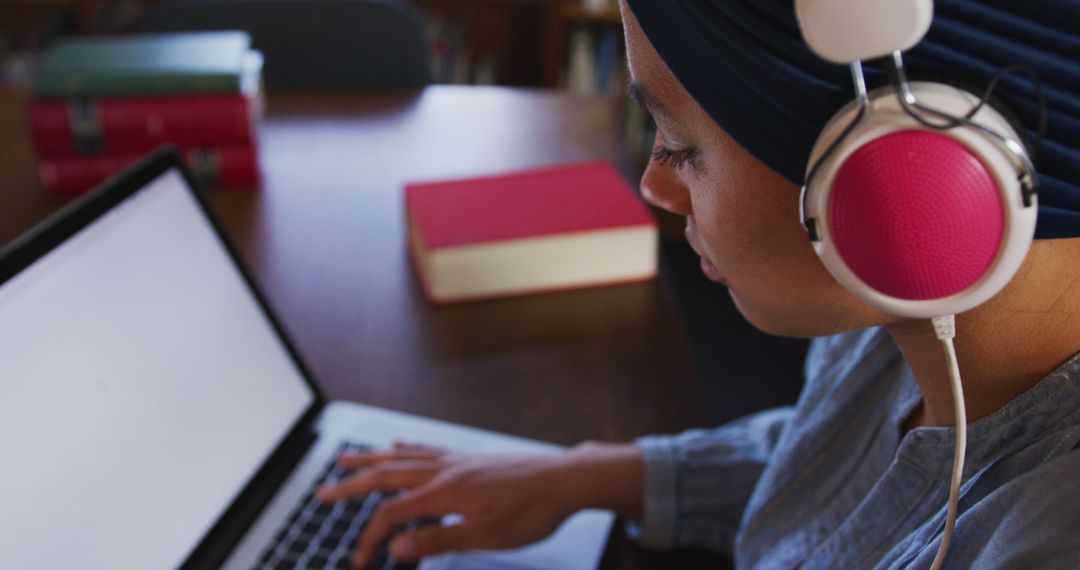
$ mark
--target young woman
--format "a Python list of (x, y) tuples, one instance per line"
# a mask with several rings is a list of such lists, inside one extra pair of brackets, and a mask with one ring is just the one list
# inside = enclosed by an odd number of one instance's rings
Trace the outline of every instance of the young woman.
[[(844, 99), (844, 70), (816, 60), (800, 39), (790, 1), (636, 1), (622, 7), (633, 92), (653, 116), (658, 127), (654, 156), (640, 184), (646, 201), (687, 218), (686, 235), (708, 277), (726, 286), (739, 311), (754, 325), (773, 334), (817, 337), (807, 358), (805, 388), (796, 407), (763, 412), (726, 426), (616, 445), (587, 443), (553, 456), (508, 458), (452, 454), (406, 444), (390, 452), (341, 458), (343, 464), (360, 469), (352, 479), (320, 492), (327, 502), (386, 488), (406, 491), (380, 508), (359, 546), (357, 561), (362, 566), (391, 531), (411, 519), (459, 512), (462, 524), (416, 530), (393, 539), (390, 550), (406, 561), (450, 550), (508, 548), (541, 539), (577, 510), (593, 506), (613, 510), (633, 521), (631, 534), (649, 546), (701, 545), (732, 553), (739, 567), (788, 568), (930, 567), (943, 537), (954, 450), (954, 409), (945, 358), (929, 320), (899, 317), (861, 302), (833, 278), (813, 251), (799, 217), (801, 179), (813, 139)], [(995, 69), (1015, 62), (1042, 67), (1051, 120), (1038, 157), (1042, 193), (1037, 234), (1036, 239), (1015, 278), (990, 301), (957, 316), (957, 353), (962, 372), (968, 423), (967, 453), (955, 530), (945, 563), (954, 568), (1062, 568), (1080, 565), (1080, 484), (1080, 240), (1080, 70), (1076, 4), (993, 6), (940, 0), (931, 33), (908, 60), (935, 72), (985, 83)], [(1015, 83), (1008, 99), (1022, 106), (1031, 84)], [(1038, 117), (1028, 106), (1020, 118)], [(999, 61), (1017, 54), (1027, 61)]]

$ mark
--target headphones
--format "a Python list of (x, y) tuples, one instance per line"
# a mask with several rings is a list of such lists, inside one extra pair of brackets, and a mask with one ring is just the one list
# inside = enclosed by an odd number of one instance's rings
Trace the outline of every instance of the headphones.
[[(933, 12), (932, 0), (794, 0), (802, 36), (815, 53), (828, 61), (850, 65), (857, 96), (828, 122), (812, 150), (800, 199), (802, 221), (823, 264), (838, 282), (868, 304), (902, 317), (925, 318), (956, 314), (975, 307), (1000, 292), (1018, 270), (1033, 240), (1037, 212), (1035, 170), (1021, 139), (1008, 120), (979, 97), (945, 83), (907, 82), (900, 53), (919, 42), (928, 30)], [(867, 93), (860, 61), (890, 56), (894, 74), (890, 84)]]

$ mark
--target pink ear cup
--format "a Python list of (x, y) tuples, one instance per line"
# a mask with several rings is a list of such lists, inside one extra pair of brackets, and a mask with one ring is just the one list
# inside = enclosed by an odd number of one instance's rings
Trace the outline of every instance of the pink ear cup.
[(966, 290), (984, 276), (997, 258), (1002, 243), (1005, 221), (1002, 200), (991, 172), (967, 147), (941, 133), (907, 129), (872, 140), (851, 154), (837, 171), (828, 200), (830, 233), (839, 256), (857, 277), (874, 290), (901, 300), (926, 300), (944, 298)]

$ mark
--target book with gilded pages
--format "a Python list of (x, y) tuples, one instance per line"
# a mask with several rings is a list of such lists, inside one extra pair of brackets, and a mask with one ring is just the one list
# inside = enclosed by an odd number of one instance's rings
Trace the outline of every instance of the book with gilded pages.
[(427, 300), (439, 304), (652, 279), (657, 269), (658, 230), (656, 222), (639, 197), (611, 165), (599, 161), (531, 170), (494, 176), (408, 185), (405, 191), (410, 254)]

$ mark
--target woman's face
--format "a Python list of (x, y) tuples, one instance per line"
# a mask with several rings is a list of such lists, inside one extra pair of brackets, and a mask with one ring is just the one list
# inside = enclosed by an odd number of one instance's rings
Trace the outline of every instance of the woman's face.
[(793, 336), (817, 336), (889, 322), (895, 318), (862, 303), (836, 283), (818, 259), (799, 221), (798, 206), (799, 189), (744, 150), (707, 115), (667, 68), (642, 31), (625, 2), (622, 6), (633, 91), (652, 114), (658, 129), (654, 149), (659, 149), (643, 175), (641, 186), (646, 201), (687, 218), (686, 235), (691, 246), (701, 256), (702, 270), (710, 280), (726, 285), (740, 313), (759, 329), (775, 334)]

